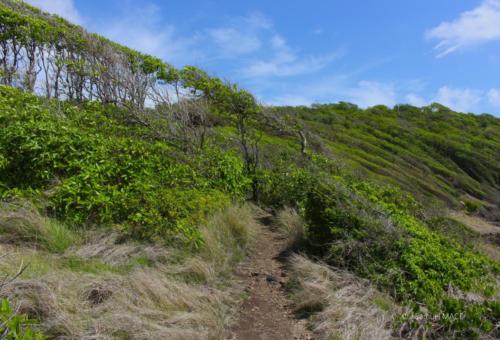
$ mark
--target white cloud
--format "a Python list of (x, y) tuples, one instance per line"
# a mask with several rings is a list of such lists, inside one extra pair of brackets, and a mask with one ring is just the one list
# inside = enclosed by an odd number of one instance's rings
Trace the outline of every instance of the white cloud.
[(381, 104), (389, 106), (394, 106), (396, 103), (396, 95), (394, 87), (392, 84), (364, 80), (359, 82), (357, 86), (343, 91), (348, 96), (349, 100), (358, 105), (362, 107), (367, 107)]
[(437, 26), (426, 32), (427, 38), (440, 40), (434, 49), (438, 52), (437, 57), (442, 57), (460, 49), (487, 42), (500, 39), (500, 0), (485, 0), (477, 7), (469, 11), (462, 13), (460, 17), (450, 22), (443, 22)]
[(262, 37), (263, 33), (273, 32), (272, 23), (267, 17), (260, 13), (256, 12), (242, 17), (236, 17), (231, 20), (227, 26), (213, 28), (206, 31), (210, 39), (217, 45), (220, 57), (225, 58), (236, 58), (249, 53), (258, 52), (262, 45)]
[(322, 69), (336, 59), (340, 57), (343, 53), (342, 51), (335, 51), (328, 54), (319, 56), (311, 55), (301, 56), (289, 47), (286, 41), (281, 35), (274, 33), (270, 39), (271, 50), (272, 54), (270, 57), (252, 61), (250, 64), (245, 66), (242, 73), (245, 77), (250, 78), (283, 77), (300, 75), (313, 73)]
[(320, 55), (300, 55), (299, 51), (290, 48), (285, 38), (276, 31), (270, 19), (259, 13), (253, 13), (246, 16), (233, 18), (227, 26), (213, 28), (206, 31), (208, 36), (217, 48), (219, 59), (236, 59), (241, 63), (239, 73), (244, 78), (256, 81), (263, 78), (295, 76), (312, 73), (321, 69), (338, 57), (341, 53), (337, 51)]
[(482, 97), (480, 92), (475, 90), (469, 89), (451, 88), (447, 86), (442, 86), (438, 91), (435, 101), (451, 108), (454, 110), (462, 112), (472, 112), (477, 111), (479, 105), (481, 101)]
[(83, 21), (75, 5), (73, 0), (24, 0), (28, 3), (43, 10), (60, 16), (76, 24), (81, 24)]
[(277, 95), (265, 101), (273, 105), (308, 105), (319, 102), (324, 103), (331, 103), (341, 101), (346, 101), (354, 103), (361, 107), (368, 107), (381, 104), (393, 107), (396, 103), (396, 92), (394, 84), (367, 80), (363, 80), (353, 85), (348, 83), (348, 79), (342, 76), (338, 76), (317, 79), (312, 82), (302, 84), (297, 86), (293, 86), (287, 90), (288, 95)]
[(428, 101), (424, 98), (414, 93), (410, 93), (405, 96), (406, 101), (410, 104), (414, 106), (420, 107), (424, 106), (428, 104)]
[(281, 77), (294, 76), (313, 73), (322, 69), (338, 57), (339, 53), (333, 53), (329, 55), (321, 56), (308, 56), (298, 59), (298, 57), (293, 54), (284, 53), (282, 54), (278, 54), (270, 60), (264, 61), (262, 60), (253, 62), (249, 65), (243, 71), (244, 76), (251, 78), (266, 77)]
[(196, 35), (189, 37), (183, 37), (177, 34), (174, 26), (163, 23), (158, 13), (160, 13), (159, 8), (155, 5), (149, 5), (131, 10), (128, 15), (121, 16), (115, 21), (106, 23), (104, 27), (97, 30), (110, 39), (140, 51), (146, 53), (162, 58), (168, 62), (175, 64), (183, 64), (196, 62), (197, 59), (202, 58), (201, 52), (194, 47), (200, 38)]
[[(449, 107), (454, 110), (462, 112), (477, 112), (480, 110), (480, 106), (483, 100), (483, 93), (480, 91), (475, 89), (461, 88), (455, 88), (447, 86), (440, 87), (431, 100), (415, 93), (410, 93), (405, 96), (405, 100), (410, 104), (419, 107), (428, 105), (432, 102), (436, 102)], [(500, 106), (500, 90), (495, 89), (491, 89), (487, 95), (491, 104), (494, 105)]]
[(305, 96), (295, 95), (286, 95), (282, 96), (279, 96), (270, 100), (269, 105), (282, 106), (307, 106), (311, 104), (312, 104), (313, 100), (312, 99)]
[(238, 19), (240, 25), (247, 26), (251, 28), (257, 29), (261, 29), (270, 30), (273, 26), (273, 25), (270, 19), (261, 13), (257, 12), (254, 12), (245, 17), (241, 18)]
[(233, 28), (219, 28), (215, 29), (209, 30), (209, 34), (225, 55), (232, 56), (236, 56), (242, 54), (246, 54), (258, 50), (261, 46), (261, 41), (254, 32), (243, 32)]
[(500, 89), (497, 89), (493, 88), (489, 90), (487, 94), (488, 99), (491, 105), (496, 107), (500, 107)]
[(271, 43), (273, 48), (278, 50), (286, 48), (286, 42), (284, 38), (278, 34), (275, 34), (271, 39)]

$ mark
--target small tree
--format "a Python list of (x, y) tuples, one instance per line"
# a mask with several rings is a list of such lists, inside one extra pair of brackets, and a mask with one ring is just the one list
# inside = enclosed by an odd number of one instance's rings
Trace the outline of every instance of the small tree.
[(254, 97), (247, 91), (239, 89), (235, 86), (227, 86), (229, 102), (228, 111), (235, 123), (237, 129), (239, 142), (241, 147), (245, 164), (245, 169), (248, 176), (252, 178), (252, 195), (254, 200), (258, 200), (259, 196), (259, 182), (257, 176), (257, 171), (259, 167), (260, 153), (260, 148), (259, 146), (262, 135), (256, 132), (253, 125), (255, 124), (259, 108)]

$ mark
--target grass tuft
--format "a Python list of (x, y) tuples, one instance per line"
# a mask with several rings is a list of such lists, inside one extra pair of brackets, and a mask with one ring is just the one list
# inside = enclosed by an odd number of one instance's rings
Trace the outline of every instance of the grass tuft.
[(305, 257), (295, 254), (291, 259), (291, 286), (292, 296), (295, 303), (295, 311), (300, 316), (309, 317), (313, 331), (322, 339), (391, 339), (391, 321), (399, 309), (391, 298), (381, 293), (364, 281), (345, 271), (338, 270), (319, 262), (314, 262)]
[(25, 201), (19, 201), (10, 203), (0, 202), (0, 242), (35, 247), (55, 253), (62, 253), (71, 245), (77, 243), (78, 238), (75, 232), (71, 231), (64, 225), (55, 220), (42, 216), (33, 205)]
[(283, 239), (287, 240), (287, 248), (293, 250), (299, 248), (303, 242), (305, 238), (305, 224), (301, 217), (294, 209), (286, 207), (278, 212), (276, 222), (277, 229)]

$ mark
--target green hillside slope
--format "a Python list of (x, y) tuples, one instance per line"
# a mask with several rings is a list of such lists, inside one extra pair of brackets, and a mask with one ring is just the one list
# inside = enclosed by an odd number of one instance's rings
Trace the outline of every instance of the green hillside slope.
[(274, 108), (279, 115), (288, 115), (299, 119), (303, 130), (313, 135), (330, 152), (333, 158), (344, 160), (362, 175), (384, 182), (393, 183), (418, 196), (423, 203), (441, 200), (456, 207), (469, 201), (484, 201), (482, 213), (490, 219), (500, 221), (499, 213), (500, 209), (500, 119), (484, 114), (480, 116), (458, 113), (438, 104), (420, 108), (407, 105), (398, 105), (393, 110), (382, 105), (363, 110), (348, 102), (339, 104), (317, 105), (310, 107), (288, 107)]

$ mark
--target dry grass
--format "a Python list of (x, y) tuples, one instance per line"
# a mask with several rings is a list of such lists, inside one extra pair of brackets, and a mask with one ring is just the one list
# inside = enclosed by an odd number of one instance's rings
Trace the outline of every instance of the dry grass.
[[(186, 254), (179, 250), (135, 243), (119, 243), (116, 235), (90, 237), (88, 243), (68, 248), (64, 254), (51, 253), (43, 249), (34, 250), (28, 247), (33, 242), (23, 244), (24, 238), (20, 238), (14, 243), (0, 245), (10, 256), (0, 257), (0, 271), (7, 272), (17, 269), (21, 258), (27, 263), (35, 259), (40, 263), (29, 267), (22, 277), (8, 285), (0, 295), (9, 298), (19, 310), (40, 320), (40, 328), (50, 337), (64, 339), (223, 339), (237, 304), (234, 298), (241, 295), (240, 288), (227, 279), (240, 259), (245, 255), (251, 245), (256, 224), (252, 207), (246, 206), (232, 207), (216, 215), (202, 230), (205, 242), (197, 255)], [(88, 272), (59, 265), (68, 256), (77, 257), (84, 262), (101, 261), (111, 268), (119, 266), (139, 258), (146, 258), (149, 264), (135, 266), (126, 271), (100, 270)]]
[(71, 245), (76, 243), (78, 238), (75, 234), (63, 225), (54, 220), (42, 216), (33, 205), (25, 201), (21, 201), (9, 203), (0, 202), (0, 243), (8, 243), (33, 247), (34, 248), (40, 248), (52, 252), (62, 253)]
[(228, 277), (233, 271), (236, 265), (248, 252), (251, 248), (257, 226), (257, 223), (254, 218), (256, 207), (247, 204), (242, 206), (233, 206), (220, 213), (216, 214), (207, 225), (202, 226), (200, 230), (204, 241), (199, 253), (197, 256), (189, 258), (180, 265), (175, 268), (177, 272), (201, 282), (209, 283)]
[(88, 242), (74, 250), (75, 255), (84, 259), (98, 259), (110, 265), (122, 265), (133, 259), (141, 258), (152, 263), (159, 262), (165, 262), (170, 256), (172, 252), (163, 247), (152, 244), (142, 244), (138, 242), (122, 242), (119, 235), (113, 232), (105, 234), (98, 232), (91, 236)]
[(225, 309), (229, 302), (224, 292), (215, 290), (208, 291), (202, 287), (189, 284), (170, 278), (159, 270), (145, 269), (136, 270), (125, 276), (107, 273), (103, 275), (79, 274), (67, 271), (54, 272), (39, 279), (17, 281), (8, 286), (3, 293), (16, 303), (19, 312), (27, 314), (40, 320), (42, 329), (49, 337), (74, 339), (95, 338), (104, 339), (113, 338), (152, 339), (220, 339), (227, 323)]
[(451, 218), (465, 225), (473, 231), (479, 233), (482, 237), (482, 239), (476, 240), (475, 245), (479, 251), (496, 260), (500, 260), (500, 247), (498, 243), (500, 228), (480, 217), (479, 216), (469, 215), (461, 211), (450, 211), (448, 215)]
[(276, 219), (276, 224), (277, 230), (280, 234), (287, 242), (286, 247), (289, 249), (297, 249), (303, 241), (305, 236), (305, 226), (303, 221), (301, 217), (294, 209), (290, 208), (284, 208), (278, 212)]
[(464, 224), (473, 230), (481, 234), (481, 235), (488, 234), (493, 234), (500, 233), (500, 228), (499, 228), (483, 219), (479, 216), (469, 215), (461, 211), (449, 211), (449, 217), (458, 221)]
[(314, 332), (322, 339), (390, 339), (392, 333), (390, 324), (398, 309), (392, 300), (352, 274), (332, 268), (322, 263), (316, 263), (302, 256), (294, 255), (291, 259), (292, 280), (293, 284), (292, 290), (295, 303), (296, 312), (305, 316), (311, 316), (310, 321)]

